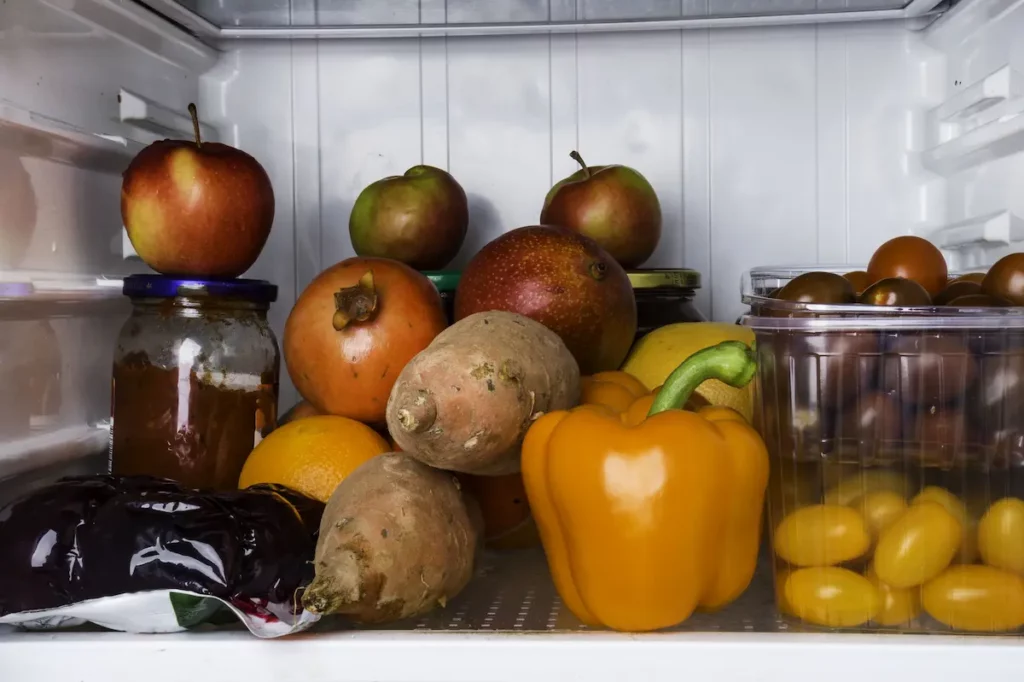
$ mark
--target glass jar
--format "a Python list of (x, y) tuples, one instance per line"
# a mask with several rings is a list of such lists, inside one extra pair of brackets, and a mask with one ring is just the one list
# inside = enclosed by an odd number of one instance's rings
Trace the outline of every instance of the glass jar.
[(113, 419), (110, 456), (112, 473), (126, 475), (151, 475), (173, 479), (190, 487), (235, 490), (243, 463), (255, 445), (275, 427), (280, 363), (278, 344), (267, 320), (267, 310), (278, 294), (276, 286), (256, 280), (193, 280), (150, 275), (126, 277), (122, 291), (132, 300), (133, 312), (121, 330), (114, 360), (112, 394)]
[(701, 277), (698, 271), (687, 269), (647, 269), (627, 272), (633, 288), (637, 307), (638, 325), (636, 340), (659, 327), (680, 322), (700, 322), (706, 320), (692, 303), (697, 289), (701, 287)]

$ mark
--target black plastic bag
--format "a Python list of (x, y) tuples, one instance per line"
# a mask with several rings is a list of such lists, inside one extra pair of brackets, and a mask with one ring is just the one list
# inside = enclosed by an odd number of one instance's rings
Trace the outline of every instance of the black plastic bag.
[(223, 598), (242, 609), (256, 609), (268, 603), (292, 603), (295, 612), (302, 611), (295, 594), (312, 580), (317, 528), (325, 505), (279, 486), (263, 485), (239, 491), (213, 492), (192, 490), (165, 479), (101, 475), (63, 479), (0, 508), (0, 615), (53, 608), (91, 599), (141, 591), (175, 589)]

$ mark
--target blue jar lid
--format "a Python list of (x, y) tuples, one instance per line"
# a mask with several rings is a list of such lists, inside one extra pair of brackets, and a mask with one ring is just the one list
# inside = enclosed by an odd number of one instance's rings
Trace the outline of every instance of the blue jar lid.
[(240, 299), (257, 303), (270, 303), (276, 301), (278, 291), (277, 286), (263, 280), (235, 279), (207, 279), (172, 277), (159, 275), (130, 275), (123, 280), (123, 294), (133, 298), (171, 298), (180, 296), (226, 298)]

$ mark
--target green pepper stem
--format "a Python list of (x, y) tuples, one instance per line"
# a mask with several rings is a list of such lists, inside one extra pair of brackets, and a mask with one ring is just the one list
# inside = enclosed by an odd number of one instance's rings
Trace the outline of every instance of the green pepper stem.
[(707, 379), (717, 379), (733, 387), (742, 388), (752, 380), (756, 371), (756, 357), (754, 351), (741, 341), (724, 341), (714, 346), (706, 348), (693, 354), (674, 370), (666, 380), (661, 390), (651, 406), (648, 416), (670, 409), (678, 409), (684, 406), (694, 390)]

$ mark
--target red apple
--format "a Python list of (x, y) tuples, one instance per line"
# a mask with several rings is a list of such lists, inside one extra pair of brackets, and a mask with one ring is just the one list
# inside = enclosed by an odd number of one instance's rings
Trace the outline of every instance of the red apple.
[(269, 235), (274, 217), (274, 194), (267, 172), (251, 155), (226, 144), (201, 142), (196, 106), (189, 104), (195, 131), (195, 141), (161, 140), (146, 147), (132, 161), (122, 177), (121, 212), (127, 234), (140, 258), (155, 270), (163, 274), (199, 277), (237, 277), (246, 271), (257, 259)]
[(590, 374), (619, 368), (632, 345), (637, 329), (637, 310), (633, 290), (625, 270), (592, 240), (564, 228), (547, 226), (526, 226), (503, 234), (486, 245), (476, 254), (463, 271), (456, 291), (455, 316), (457, 320), (478, 312), (500, 310), (518, 313), (540, 322), (559, 335), (577, 361), (582, 373)]
[(578, 152), (574, 151), (569, 155), (580, 164), (581, 170), (557, 183), (548, 193), (540, 217), (541, 224), (559, 226), (572, 230), (592, 239), (625, 268), (636, 268), (650, 258), (660, 241), (662, 217), (660, 203), (652, 186), (637, 170), (621, 165), (587, 166)]

